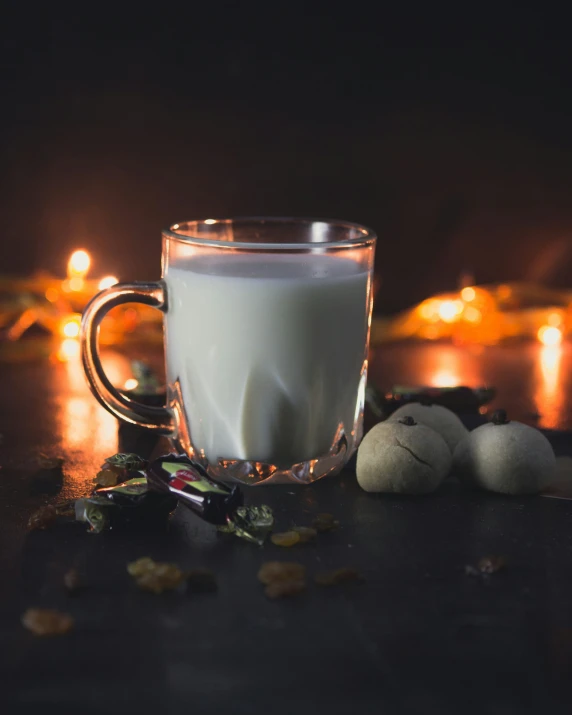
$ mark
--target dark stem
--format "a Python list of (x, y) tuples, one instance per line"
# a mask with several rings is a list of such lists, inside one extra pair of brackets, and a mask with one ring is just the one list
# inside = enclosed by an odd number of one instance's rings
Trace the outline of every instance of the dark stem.
[(413, 426), (417, 424), (414, 419), (410, 416), (405, 416), (397, 421), (402, 424), (408, 426)]
[(492, 415), (491, 420), (494, 425), (501, 425), (508, 424), (510, 421), (507, 416), (506, 410), (502, 409), (497, 409)]

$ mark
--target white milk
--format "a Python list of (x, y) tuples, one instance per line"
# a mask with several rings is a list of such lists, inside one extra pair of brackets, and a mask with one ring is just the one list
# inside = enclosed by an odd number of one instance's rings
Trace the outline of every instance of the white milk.
[(320, 254), (262, 256), (217, 253), (188, 259), (167, 268), (168, 309), (166, 322), (168, 384), (180, 383), (192, 444), (213, 463), (219, 458), (258, 461), (285, 466), (324, 456), (332, 446), (340, 422), (349, 438), (354, 427), (359, 383), (364, 362), (368, 311), (368, 273), (350, 259)]

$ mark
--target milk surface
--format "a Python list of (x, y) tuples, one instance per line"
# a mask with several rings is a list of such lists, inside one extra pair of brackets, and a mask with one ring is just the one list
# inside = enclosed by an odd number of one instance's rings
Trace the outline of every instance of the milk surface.
[(168, 266), (164, 277), (168, 293), (168, 311), (166, 316), (167, 376), (171, 388), (178, 382), (182, 394), (192, 445), (214, 463), (219, 459), (241, 459), (287, 466), (326, 455), (341, 424), (349, 438), (355, 424), (359, 382), (364, 365), (368, 312), (369, 273), (352, 260), (321, 254), (286, 255), (226, 254), (218, 251), (216, 255), (202, 255)]

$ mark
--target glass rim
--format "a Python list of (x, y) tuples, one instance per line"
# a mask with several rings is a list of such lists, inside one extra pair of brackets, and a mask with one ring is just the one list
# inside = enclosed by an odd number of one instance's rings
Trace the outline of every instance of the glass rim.
[[(361, 224), (341, 220), (313, 217), (289, 217), (241, 216), (221, 219), (201, 219), (184, 221), (173, 224), (168, 228), (162, 230), (162, 236), (170, 240), (174, 240), (187, 244), (220, 248), (260, 251), (302, 251), (312, 248), (319, 248), (323, 250), (342, 248), (354, 248), (375, 244), (378, 235), (371, 229)], [(231, 241), (223, 239), (209, 238), (178, 233), (178, 229), (192, 224), (205, 226), (254, 223), (305, 225), (319, 223), (359, 233), (358, 237), (322, 242), (316, 241), (263, 243), (259, 242), (237, 241)]]

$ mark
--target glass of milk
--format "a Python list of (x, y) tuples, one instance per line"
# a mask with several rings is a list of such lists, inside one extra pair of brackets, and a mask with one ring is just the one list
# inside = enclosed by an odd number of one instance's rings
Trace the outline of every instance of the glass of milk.
[[(251, 483), (292, 481), (307, 483), (342, 469), (361, 440), (372, 300), (372, 280), (376, 235), (366, 227), (345, 222), (289, 218), (243, 218), (182, 222), (163, 231), (162, 280), (155, 283), (117, 284), (97, 295), (85, 310), (82, 325), (83, 364), (92, 389), (99, 401), (118, 418), (170, 437), (176, 448), (205, 465), (214, 477)], [(156, 307), (164, 312), (167, 403), (165, 407), (144, 406), (115, 390), (103, 371), (96, 347), (100, 321), (112, 307), (129, 302), (139, 302)]]

